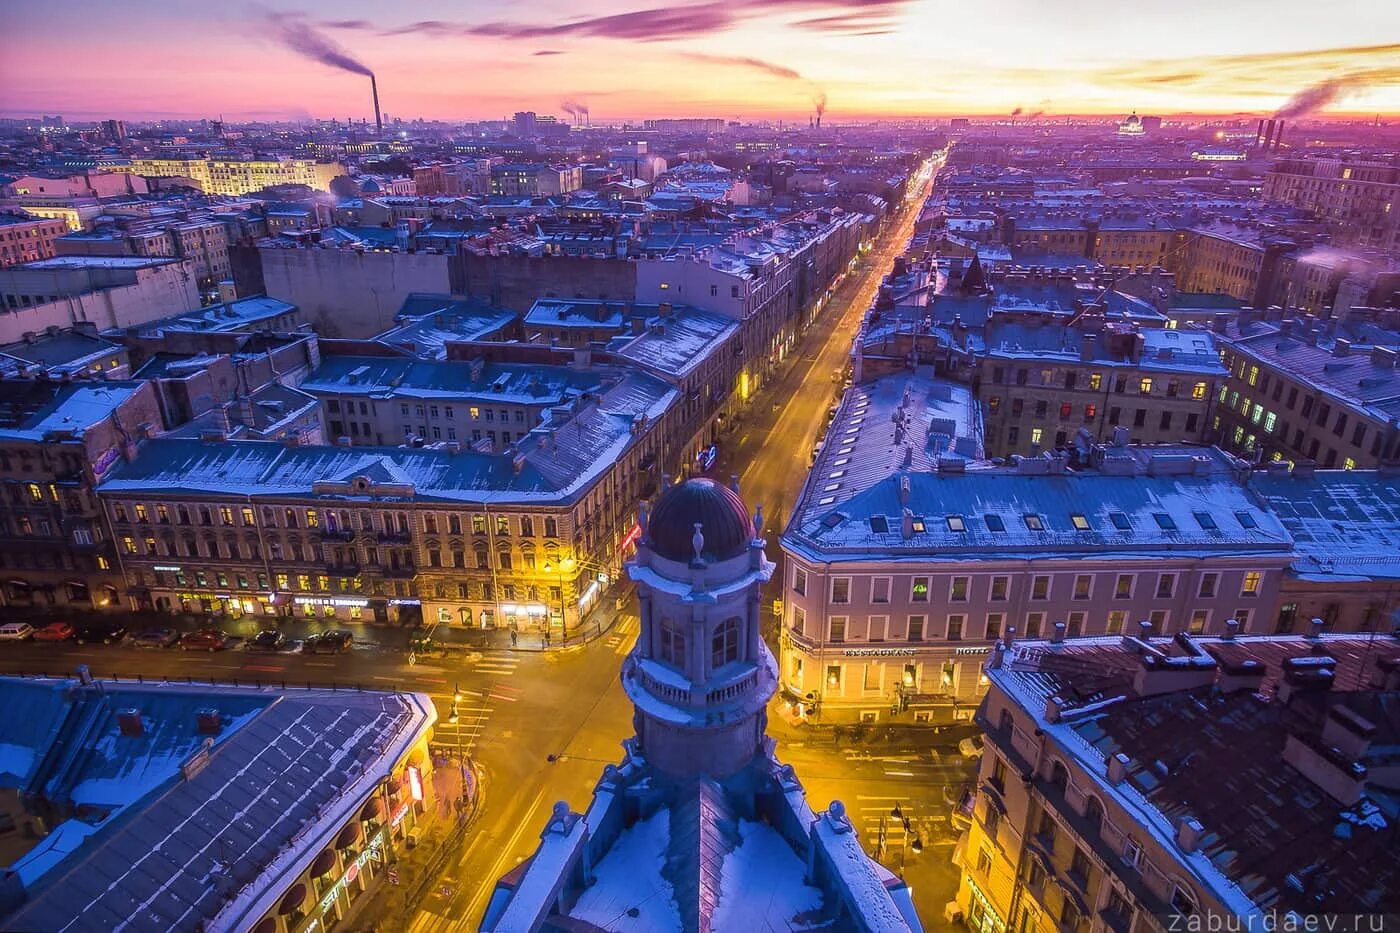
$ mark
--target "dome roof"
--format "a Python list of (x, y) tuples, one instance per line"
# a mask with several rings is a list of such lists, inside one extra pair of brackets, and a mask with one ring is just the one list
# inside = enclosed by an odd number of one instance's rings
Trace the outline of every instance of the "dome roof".
[(743, 554), (753, 538), (753, 520), (739, 494), (727, 486), (706, 478), (694, 478), (667, 490), (660, 496), (648, 519), (648, 537), (654, 553), (670, 560), (689, 562), (694, 556), (693, 538), (696, 523), (700, 524), (704, 541), (703, 554), (710, 560), (723, 560)]

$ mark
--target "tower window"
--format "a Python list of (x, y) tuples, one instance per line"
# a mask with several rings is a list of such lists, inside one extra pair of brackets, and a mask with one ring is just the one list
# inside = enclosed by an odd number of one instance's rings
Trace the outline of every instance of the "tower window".
[(712, 669), (717, 669), (728, 663), (737, 661), (739, 657), (740, 619), (732, 616), (717, 627), (712, 638)]
[(684, 634), (668, 620), (663, 619), (660, 628), (659, 648), (658, 655), (661, 660), (678, 668), (684, 668), (686, 651)]

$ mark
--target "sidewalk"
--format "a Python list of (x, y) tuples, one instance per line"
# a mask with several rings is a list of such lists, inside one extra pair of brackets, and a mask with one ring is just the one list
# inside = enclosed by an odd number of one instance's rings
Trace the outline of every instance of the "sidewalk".
[[(126, 610), (108, 612), (63, 610), (59, 608), (0, 607), (0, 622), (21, 621), (39, 627), (51, 621), (66, 621), (78, 626), (96, 622), (117, 622), (126, 626), (130, 635), (149, 629), (169, 628), (183, 634), (212, 627), (246, 639), (265, 629), (275, 628), (289, 639), (303, 639), (316, 632), (337, 628), (352, 632), (356, 645), (370, 645), (407, 653), (410, 640), (430, 630), (430, 626), (413, 626), (365, 621), (329, 620), (301, 617), (247, 615), (238, 619), (186, 613), (141, 612)], [(450, 650), (546, 651), (582, 646), (609, 633), (619, 618), (633, 607), (633, 595), (626, 591), (626, 608), (620, 611), (614, 607), (620, 590), (610, 590), (602, 596), (599, 606), (563, 641), (553, 637), (547, 645), (540, 631), (519, 631), (513, 644), (510, 628), (465, 628), (443, 623), (431, 627), (433, 640)]]
[[(482, 801), (482, 783), (478, 767), (472, 761), (469, 765), (467, 797), (460, 801), (442, 801), (426, 812), (417, 824), (418, 843), (411, 849), (398, 843), (377, 888), (359, 900), (341, 923), (341, 928), (349, 930), (404, 930), (450, 864), (480, 812)], [(437, 769), (457, 769), (458, 762), (444, 758)], [(392, 871), (397, 876), (396, 884), (388, 874)]]

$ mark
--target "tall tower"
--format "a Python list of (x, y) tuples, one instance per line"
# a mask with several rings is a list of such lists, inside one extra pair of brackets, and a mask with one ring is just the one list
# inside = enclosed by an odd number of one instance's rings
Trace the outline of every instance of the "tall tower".
[(665, 490), (650, 514), (643, 514), (637, 557), (626, 569), (639, 591), (641, 627), (638, 641), (623, 670), (623, 684), (635, 707), (634, 722), (640, 751), (657, 770), (676, 779), (705, 775), (719, 780), (734, 774), (763, 753), (767, 704), (777, 687), (777, 664), (760, 636), (760, 594), (776, 567), (764, 554), (764, 543), (754, 531), (762, 527), (761, 509), (752, 517), (736, 490), (702, 477)]

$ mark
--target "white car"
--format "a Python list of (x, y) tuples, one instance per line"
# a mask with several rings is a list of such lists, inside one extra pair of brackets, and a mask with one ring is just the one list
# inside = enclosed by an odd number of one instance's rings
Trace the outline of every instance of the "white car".
[(21, 641), (31, 639), (35, 629), (27, 623), (7, 623), (0, 626), (0, 640), (17, 640)]
[(983, 751), (983, 741), (981, 736), (973, 736), (962, 739), (959, 743), (959, 750), (962, 755), (967, 758), (972, 759), (980, 758)]

